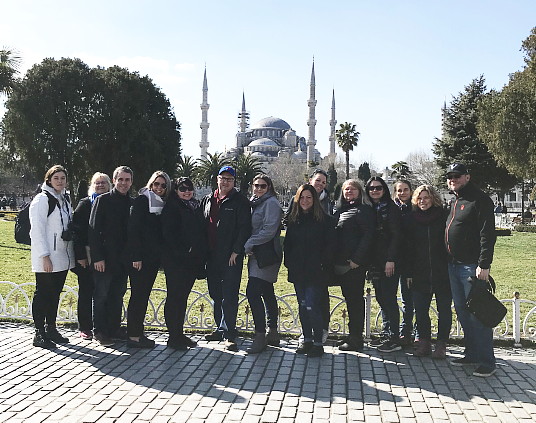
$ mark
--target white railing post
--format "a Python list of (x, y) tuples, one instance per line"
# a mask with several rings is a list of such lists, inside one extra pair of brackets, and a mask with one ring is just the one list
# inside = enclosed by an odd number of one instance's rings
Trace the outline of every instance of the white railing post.
[(516, 291), (514, 294), (513, 309), (513, 323), (514, 347), (521, 347), (521, 325), (520, 302), (520, 293)]
[(371, 338), (371, 302), (372, 298), (371, 293), (371, 289), (367, 287), (366, 291), (365, 300), (365, 339), (370, 340)]

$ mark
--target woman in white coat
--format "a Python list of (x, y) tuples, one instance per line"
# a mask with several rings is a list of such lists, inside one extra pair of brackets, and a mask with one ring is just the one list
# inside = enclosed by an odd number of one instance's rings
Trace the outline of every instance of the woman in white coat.
[[(68, 339), (62, 336), (56, 328), (56, 318), (60, 295), (64, 285), (68, 271), (75, 266), (75, 261), (72, 234), (69, 225), (72, 215), (72, 208), (66, 192), (67, 176), (66, 170), (61, 165), (55, 165), (46, 172), (42, 192), (36, 195), (29, 207), (32, 269), (36, 276), (36, 288), (32, 304), (32, 311), (36, 332), (32, 345), (43, 348), (55, 348), (56, 343), (67, 343)], [(54, 204), (53, 210), (49, 209), (49, 204)]]

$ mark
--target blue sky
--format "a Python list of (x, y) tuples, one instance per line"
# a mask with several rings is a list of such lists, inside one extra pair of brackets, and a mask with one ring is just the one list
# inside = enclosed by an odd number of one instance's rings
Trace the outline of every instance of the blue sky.
[(357, 164), (367, 160), (379, 169), (405, 159), (409, 153), (430, 150), (434, 137), (441, 136), (441, 107), (475, 78), (484, 73), (488, 88), (501, 88), (508, 80), (508, 74), (522, 68), (521, 43), (536, 24), (536, 5), (535, 1), (360, 1), (190, 1), (32, 1), (2, 1), (2, 22), (0, 26), (0, 45), (17, 49), (23, 55), (23, 71), (47, 57), (78, 57), (91, 66), (118, 65), (151, 77), (168, 97), (182, 126), (183, 153), (197, 157), (199, 151), (203, 69), (206, 63), (209, 89), (209, 153), (234, 147), (243, 90), (252, 123), (270, 115), (285, 119), (299, 135), (307, 137), (307, 105), (312, 58), (315, 57), (317, 110), (316, 148), (325, 156), (329, 151), (328, 139), (332, 89), (335, 88), (337, 121), (354, 123), (361, 134), (359, 145), (351, 154), (351, 161)]

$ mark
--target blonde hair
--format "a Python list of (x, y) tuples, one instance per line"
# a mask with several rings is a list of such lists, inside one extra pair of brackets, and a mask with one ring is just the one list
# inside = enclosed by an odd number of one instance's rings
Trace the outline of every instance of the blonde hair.
[(104, 173), (100, 172), (95, 172), (92, 177), (90, 183), (88, 190), (88, 196), (92, 196), (95, 192), (94, 185), (97, 180), (97, 179), (101, 178), (105, 179), (108, 185), (107, 193), (108, 192), (110, 192), (112, 188), (112, 183), (108, 175)]
[(429, 194), (432, 199), (432, 205), (436, 207), (442, 207), (443, 203), (440, 197), (435, 188), (430, 185), (423, 184), (417, 187), (413, 193), (412, 197), (411, 202), (414, 208), (417, 208), (418, 204), (418, 198), (421, 192), (425, 191)]
[(358, 200), (361, 204), (365, 204), (370, 205), (372, 204), (370, 200), (366, 194), (365, 196), (365, 192), (363, 187), (360, 182), (356, 179), (348, 179), (342, 184), (340, 201), (346, 201), (343, 196), (344, 190), (346, 186), (350, 185), (358, 190), (359, 193)]
[(164, 195), (163, 198), (165, 200), (168, 198), (172, 188), (171, 186), (171, 182), (170, 178), (166, 172), (159, 170), (153, 173), (149, 179), (146, 186), (147, 189), (151, 190), (153, 184), (158, 177), (162, 177), (165, 181), (166, 185), (166, 190)]

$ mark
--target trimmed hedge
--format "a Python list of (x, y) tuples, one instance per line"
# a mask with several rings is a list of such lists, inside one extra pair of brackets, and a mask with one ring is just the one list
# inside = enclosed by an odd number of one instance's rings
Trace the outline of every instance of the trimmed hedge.
[(511, 236), (511, 230), (507, 228), (495, 228), (496, 237), (497, 236)]
[(514, 227), (514, 229), (515, 231), (520, 232), (525, 232), (536, 233), (536, 225), (519, 224)]

